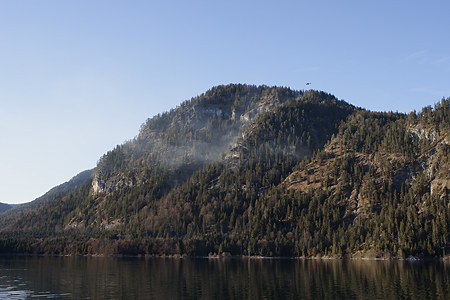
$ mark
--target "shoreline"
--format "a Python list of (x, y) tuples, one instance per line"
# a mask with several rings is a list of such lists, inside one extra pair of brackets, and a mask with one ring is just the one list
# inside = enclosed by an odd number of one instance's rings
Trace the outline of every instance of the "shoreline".
[(309, 257), (301, 256), (297, 257), (281, 256), (257, 256), (239, 255), (235, 256), (229, 255), (219, 255), (197, 256), (181, 255), (177, 254), (173, 255), (159, 254), (134, 255), (112, 254), (48, 254), (26, 253), (1, 253), (0, 257), (4, 256), (31, 257), (95, 257), (102, 258), (100, 257), (109, 258), (147, 258), (182, 259), (209, 259), (218, 260), (237, 259), (260, 260), (318, 260), (329, 261), (333, 260), (348, 261), (405, 261), (409, 262), (420, 261), (440, 261), (445, 262), (450, 261), (450, 256), (444, 257), (419, 257), (409, 256), (405, 258), (393, 257), (385, 258), (387, 257), (368, 257), (354, 256), (350, 257), (346, 256), (323, 256)]

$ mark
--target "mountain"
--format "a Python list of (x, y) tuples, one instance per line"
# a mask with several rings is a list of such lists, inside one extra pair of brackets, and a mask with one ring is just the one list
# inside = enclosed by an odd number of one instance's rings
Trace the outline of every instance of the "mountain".
[(8, 204), (2, 203), (0, 203), (0, 212), (6, 211), (7, 210), (11, 208), (12, 206)]
[(448, 190), (450, 186), (450, 99), (445, 99), (416, 113), (372, 112), (349, 104), (327, 93), (316, 91), (295, 91), (285, 87), (275, 87), (232, 84), (215, 87), (169, 111), (149, 119), (143, 124), (137, 137), (111, 150), (100, 159), (96, 168), (76, 184), (59, 191), (26, 209), (8, 214), (0, 224), (0, 253), (125, 254), (311, 256), (401, 258), (411, 255), (426, 257), (446, 257), (450, 251)]
[(0, 212), (6, 211), (1, 215), (0, 222), (0, 227), (6, 227), (16, 220), (18, 217), (28, 213), (28, 212), (33, 211), (42, 206), (59, 200), (60, 196), (70, 191), (74, 188), (78, 186), (90, 178), (93, 171), (93, 169), (81, 172), (72, 178), (68, 181), (53, 188), (43, 195), (28, 203), (21, 204), (17, 205), (8, 205), (7, 209)]

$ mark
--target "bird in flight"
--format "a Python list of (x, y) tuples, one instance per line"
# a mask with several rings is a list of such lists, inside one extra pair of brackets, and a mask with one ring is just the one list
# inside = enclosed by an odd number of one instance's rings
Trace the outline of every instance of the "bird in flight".
[(310, 85), (312, 83), (309, 82), (307, 83), (306, 84), (306, 85)]

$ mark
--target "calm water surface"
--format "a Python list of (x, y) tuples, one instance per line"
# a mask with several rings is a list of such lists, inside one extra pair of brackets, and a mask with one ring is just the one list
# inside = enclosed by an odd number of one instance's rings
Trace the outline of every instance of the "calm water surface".
[(0, 299), (191, 299), (384, 299), (450, 299), (450, 263), (442, 262), (374, 261), (324, 260), (254, 259), (217, 259), (131, 258), (63, 257), (44, 257), (0, 256)]

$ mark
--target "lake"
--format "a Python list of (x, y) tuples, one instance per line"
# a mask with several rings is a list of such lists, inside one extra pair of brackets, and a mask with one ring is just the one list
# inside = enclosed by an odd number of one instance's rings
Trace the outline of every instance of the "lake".
[(435, 261), (375, 261), (353, 260), (321, 260), (236, 258), (226, 259), (188, 258), (123, 258), (101, 257), (60, 257), (0, 256), (0, 299), (192, 299), (394, 299), (450, 299), (450, 263)]

